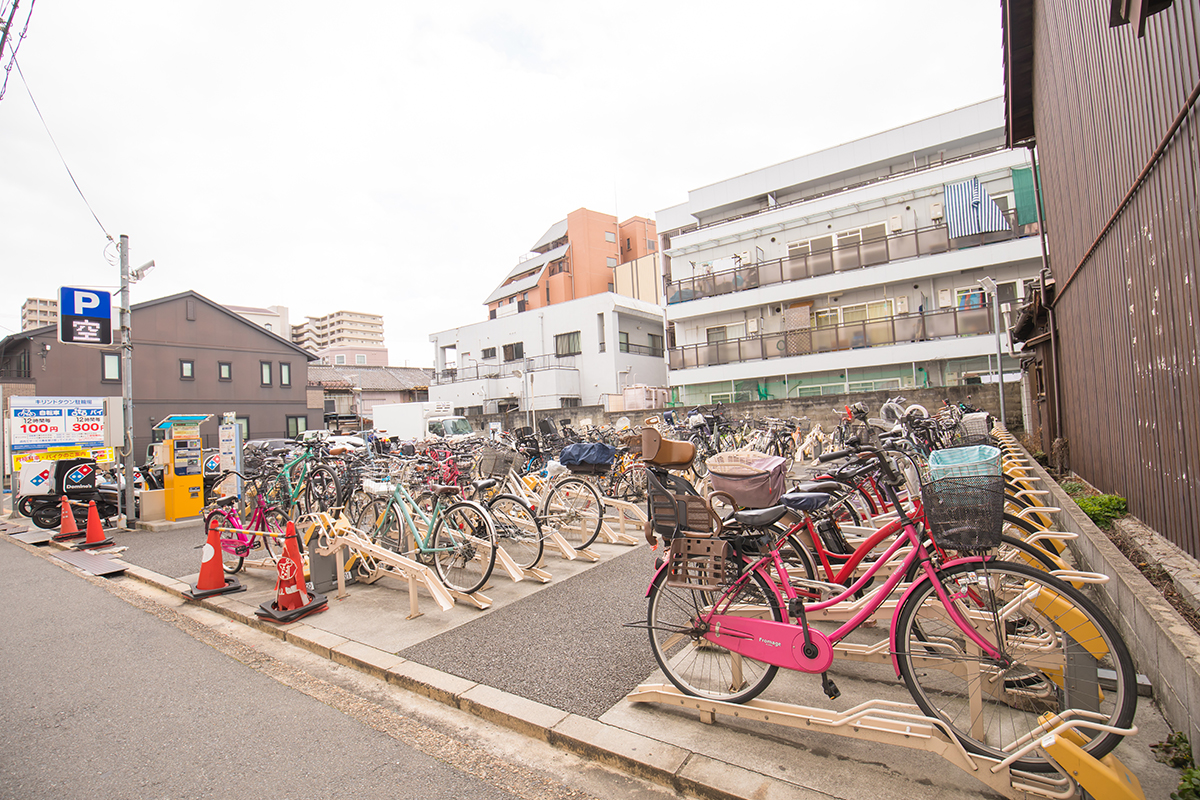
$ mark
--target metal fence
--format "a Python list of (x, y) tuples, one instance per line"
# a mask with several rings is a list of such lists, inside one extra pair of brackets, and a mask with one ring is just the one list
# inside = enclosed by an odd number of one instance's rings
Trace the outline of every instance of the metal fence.
[(677, 303), (801, 279), (849, 271), (902, 259), (962, 249), (1036, 235), (1037, 225), (1017, 225), (1015, 210), (1004, 213), (1011, 229), (950, 239), (945, 224), (895, 234), (872, 240), (846, 244), (793, 257), (764, 261), (734, 269), (672, 282), (667, 291), (668, 304)]
[(992, 309), (985, 306), (928, 313), (917, 313), (831, 326), (783, 331), (721, 342), (682, 346), (670, 350), (669, 365), (672, 370), (805, 355), (886, 345), (994, 333)]
[(463, 367), (451, 367), (438, 371), (435, 375), (434, 384), (439, 385), (483, 379), (495, 379), (517, 377), (515, 371), (519, 369), (525, 372), (543, 371), (553, 369), (577, 369), (576, 356), (542, 355), (493, 364), (476, 363)]

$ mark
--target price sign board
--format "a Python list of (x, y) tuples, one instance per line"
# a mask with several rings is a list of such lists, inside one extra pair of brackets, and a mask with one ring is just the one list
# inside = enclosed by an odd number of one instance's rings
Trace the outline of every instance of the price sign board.
[(32, 397), (11, 397), (11, 451), (19, 452), (68, 447), (99, 447), (104, 445), (105, 410), (104, 398)]

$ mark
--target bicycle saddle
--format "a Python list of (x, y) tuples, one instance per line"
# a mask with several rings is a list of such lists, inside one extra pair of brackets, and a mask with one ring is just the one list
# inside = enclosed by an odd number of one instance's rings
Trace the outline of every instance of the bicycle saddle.
[(431, 493), (439, 495), (447, 495), (458, 494), (460, 490), (460, 487), (453, 485), (448, 485), (434, 484), (427, 487)]
[(818, 510), (829, 504), (832, 498), (829, 494), (814, 492), (806, 492), (796, 491), (785, 494), (780, 498), (785, 508), (802, 512), (809, 512)]
[(734, 522), (749, 528), (757, 528), (770, 526), (781, 519), (788, 512), (788, 507), (783, 504), (769, 508), (738, 511), (733, 514), (731, 518)]
[(810, 481), (808, 482), (797, 482), (793, 487), (792, 491), (799, 493), (815, 493), (838, 494), (843, 492), (848, 488), (846, 484), (833, 481)]
[(230, 495), (228, 496), (223, 496), (209, 505), (220, 507), (225, 507), (235, 505), (238, 499), (236, 495)]
[(495, 478), (487, 478), (481, 479), (472, 482), (471, 485), (472, 490), (476, 492), (482, 491), (496, 486), (498, 482)]

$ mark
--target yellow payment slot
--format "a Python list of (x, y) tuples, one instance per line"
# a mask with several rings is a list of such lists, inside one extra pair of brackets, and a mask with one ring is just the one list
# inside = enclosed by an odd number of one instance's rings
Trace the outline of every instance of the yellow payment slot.
[(166, 432), (166, 450), (167, 460), (163, 477), (165, 514), (167, 521), (176, 521), (200, 517), (204, 504), (203, 471), (203, 452), (199, 426), (211, 415), (169, 415), (154, 427)]

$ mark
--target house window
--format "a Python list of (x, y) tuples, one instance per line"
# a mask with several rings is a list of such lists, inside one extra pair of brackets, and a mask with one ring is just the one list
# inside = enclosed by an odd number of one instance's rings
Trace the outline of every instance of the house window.
[(346, 357), (343, 353), (342, 355), (335, 355), (334, 360), (335, 365), (346, 365)]
[(270, 323), (266, 323), (265, 322), (264, 327), (267, 331), (272, 331), (273, 329), (272, 324)]
[(280, 377), (280, 385), (284, 387), (291, 387), (291, 365), (287, 362), (281, 362), (279, 371)]
[(664, 337), (660, 335), (653, 334), (649, 334), (648, 337), (651, 355), (655, 356), (659, 356), (663, 355)]
[(180, 376), (181, 380), (194, 380), (194, 361), (180, 359)]
[(250, 434), (249, 419), (246, 417), (236, 417), (235, 421), (241, 431), (241, 437), (243, 442), (250, 440)]
[(117, 353), (102, 353), (102, 381), (107, 382), (119, 382), (121, 379), (120, 362), (120, 355)]
[(616, 267), (618, 263), (616, 257), (607, 257), (607, 267)]
[(615, 243), (617, 240), (616, 233), (612, 231), (605, 231), (605, 241)]
[(656, 248), (656, 244), (654, 240), (647, 239), (647, 250), (650, 252), (654, 252)]
[(218, 362), (218, 375), (220, 381), (231, 381), (232, 377), (232, 366), (231, 362)]
[(272, 385), (272, 363), (269, 361), (262, 361), (260, 364), (261, 386), (268, 386)]
[(560, 402), (562, 408), (573, 408), (581, 406), (581, 399), (577, 397), (561, 397)]
[(627, 237), (626, 242), (625, 249), (627, 250), (631, 249), (631, 238)]
[(726, 341), (727, 339), (727, 331), (725, 326), (706, 328), (706, 340), (708, 344), (714, 344)]
[(618, 332), (619, 348), (619, 352), (629, 353), (629, 337), (627, 332)]
[(292, 416), (288, 415), (286, 419), (287, 434), (288, 438), (298, 438), (300, 434), (307, 430), (307, 416)]
[(523, 342), (517, 342), (503, 345), (503, 361), (508, 362), (514, 361), (524, 357), (523, 346)]
[(490, 348), (483, 348), (481, 352), (481, 359), (492, 359), (496, 357), (496, 350), (495, 346)]
[(364, 354), (355, 354), (355, 361), (356, 365), (367, 365), (367, 356)]
[(560, 357), (581, 354), (581, 337), (579, 331), (555, 335), (556, 350), (556, 356)]
[(550, 288), (548, 284), (545, 288), (546, 294), (546, 303), (550, 305)]

